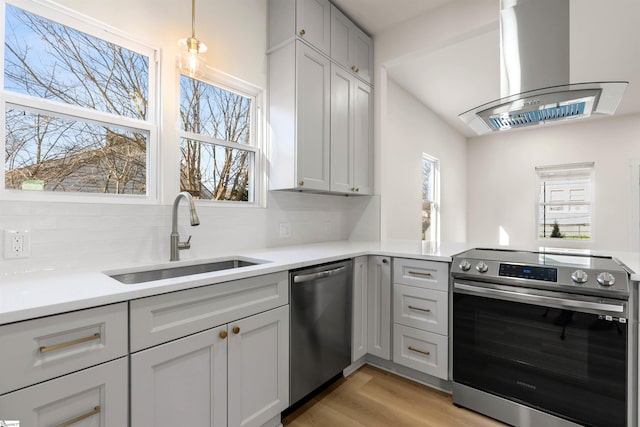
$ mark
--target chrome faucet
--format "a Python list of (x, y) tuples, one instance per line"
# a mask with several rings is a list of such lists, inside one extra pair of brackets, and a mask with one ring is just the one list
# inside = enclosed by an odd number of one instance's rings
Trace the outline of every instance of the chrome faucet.
[(195, 226), (199, 225), (199, 220), (193, 199), (190, 193), (186, 192), (180, 192), (176, 197), (173, 204), (172, 217), (172, 226), (170, 250), (170, 261), (179, 261), (179, 250), (190, 249), (190, 244), (191, 234), (186, 242), (180, 242), (180, 237), (177, 228), (177, 212), (179, 204), (181, 198), (185, 198), (189, 204), (190, 214), (190, 222), (191, 226)]

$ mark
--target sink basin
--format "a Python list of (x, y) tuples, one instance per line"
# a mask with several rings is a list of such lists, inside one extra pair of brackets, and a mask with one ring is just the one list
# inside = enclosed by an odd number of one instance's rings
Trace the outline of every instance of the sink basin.
[(187, 276), (198, 274), (252, 266), (268, 262), (269, 261), (244, 258), (232, 258), (190, 265), (170, 266), (144, 270), (113, 274), (107, 273), (106, 274), (124, 284), (135, 284), (158, 280)]

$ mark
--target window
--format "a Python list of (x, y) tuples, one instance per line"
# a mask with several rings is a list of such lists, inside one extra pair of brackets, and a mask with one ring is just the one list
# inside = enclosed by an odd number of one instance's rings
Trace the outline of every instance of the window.
[(22, 190), (39, 190), (49, 193), (84, 193), (137, 196), (155, 196), (155, 183), (150, 180), (150, 172), (156, 166), (151, 160), (155, 151), (155, 51), (119, 36), (96, 23), (63, 13), (56, 9), (35, 2), (15, 0), (4, 2), (4, 68), (1, 103), (4, 111), (3, 144), (5, 162), (2, 171), (4, 192), (27, 193)]
[(566, 165), (536, 167), (539, 185), (538, 222), (538, 237), (543, 238), (559, 238), (579, 240), (592, 240), (593, 228), (592, 212), (593, 192), (593, 181), (594, 163), (582, 163)]
[(422, 174), (423, 178), (422, 193), (422, 240), (432, 242), (439, 242), (439, 160), (435, 158), (423, 153), (422, 164)]
[(181, 150), (180, 173), (180, 183), (181, 191), (187, 191), (195, 198), (207, 200), (257, 203), (256, 191), (259, 187), (258, 172), (259, 161), (258, 130), (256, 115), (256, 102), (260, 91), (227, 76), (216, 76), (211, 73), (213, 80), (226, 79), (228, 84), (222, 85), (192, 78), (184, 75), (180, 75), (180, 146)]

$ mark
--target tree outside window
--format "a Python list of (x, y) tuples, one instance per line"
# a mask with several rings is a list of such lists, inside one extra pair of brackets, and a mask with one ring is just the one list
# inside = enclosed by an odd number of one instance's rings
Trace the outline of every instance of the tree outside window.
[(4, 188), (10, 190), (41, 190), (57, 192), (147, 195), (149, 191), (149, 147), (156, 128), (150, 113), (154, 108), (150, 100), (150, 70), (155, 52), (148, 48), (132, 49), (121, 45), (83, 32), (23, 9), (5, 3), (4, 64), (4, 84), (2, 102), (5, 115), (5, 138)]
[(186, 191), (199, 199), (222, 201), (255, 202), (255, 185), (257, 148), (254, 134), (255, 96), (240, 93), (203, 81), (182, 75), (180, 79), (180, 119), (182, 131), (180, 145), (181, 149), (180, 180), (181, 191)]

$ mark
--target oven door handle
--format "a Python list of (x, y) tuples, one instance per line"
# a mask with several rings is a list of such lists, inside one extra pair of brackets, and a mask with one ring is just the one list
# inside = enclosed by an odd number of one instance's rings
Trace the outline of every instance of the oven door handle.
[(454, 292), (509, 301), (555, 308), (572, 310), (604, 315), (611, 314), (625, 314), (625, 307), (622, 303), (618, 304), (610, 302), (596, 302), (542, 295), (526, 292), (520, 292), (516, 290), (494, 289), (454, 282)]

